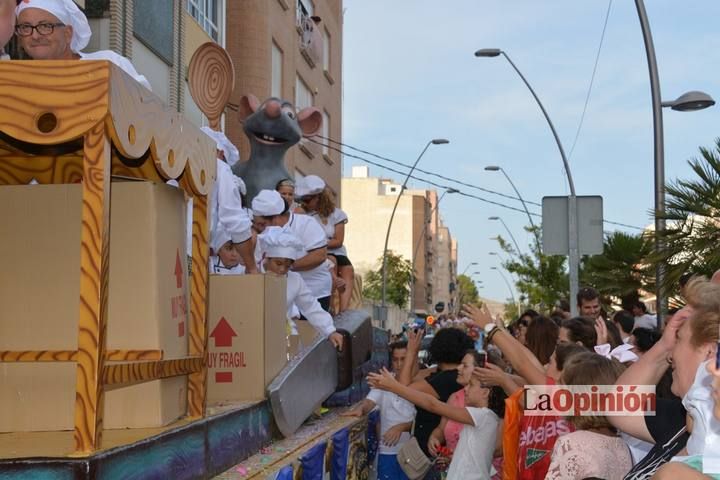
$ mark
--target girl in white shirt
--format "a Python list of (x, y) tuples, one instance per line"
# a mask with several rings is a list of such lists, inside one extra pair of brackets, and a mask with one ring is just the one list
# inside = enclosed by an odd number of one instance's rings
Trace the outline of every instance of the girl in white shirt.
[[(447, 475), (447, 480), (490, 480), (498, 425), (505, 412), (488, 409), (491, 400), (501, 398), (502, 390), (497, 387), (484, 386), (474, 376), (465, 388), (465, 406), (461, 407), (450, 405), (430, 395), (399, 383), (384, 367), (381, 373), (370, 373), (367, 380), (373, 388), (390, 391), (404, 398), (419, 407), (465, 425), (461, 432)], [(482, 366), (479, 353), (471, 349), (465, 356), (471, 356), (476, 367)], [(501, 409), (504, 401), (492, 401)]]
[(292, 318), (293, 312), (293, 306), (297, 306), (300, 312), (304, 316), (320, 335), (327, 337), (338, 350), (342, 350), (343, 336), (337, 332), (330, 314), (323, 310), (315, 297), (310, 291), (299, 273), (289, 270), (295, 260), (303, 254), (303, 245), (298, 237), (291, 232), (280, 227), (266, 227), (258, 238), (263, 254), (263, 263), (265, 271), (270, 274), (287, 277), (287, 293), (286, 297), (287, 319)]
[(306, 213), (317, 221), (324, 230), (328, 240), (328, 254), (333, 256), (337, 265), (335, 275), (343, 281), (339, 282), (340, 304), (339, 313), (348, 309), (352, 292), (352, 287), (354, 280), (354, 268), (347, 255), (347, 251), (344, 245), (345, 225), (348, 221), (347, 213), (336, 207), (332, 194), (322, 179), (315, 175), (309, 175), (298, 181), (295, 193)]

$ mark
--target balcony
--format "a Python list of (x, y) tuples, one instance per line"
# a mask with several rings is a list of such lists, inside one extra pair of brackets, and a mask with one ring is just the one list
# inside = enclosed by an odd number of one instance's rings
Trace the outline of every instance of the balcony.
[(296, 19), (296, 27), (300, 37), (300, 51), (302, 55), (309, 64), (311, 68), (322, 62), (323, 48), (323, 41), (322, 34), (318, 25), (320, 21), (320, 17), (308, 15), (301, 6), (300, 2), (298, 2), (298, 9)]

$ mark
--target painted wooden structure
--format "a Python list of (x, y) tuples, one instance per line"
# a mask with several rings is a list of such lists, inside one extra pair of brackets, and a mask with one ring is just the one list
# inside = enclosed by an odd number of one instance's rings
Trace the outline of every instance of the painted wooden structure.
[[(186, 358), (165, 360), (161, 351), (106, 350), (105, 334), (107, 321), (111, 176), (115, 175), (161, 182), (176, 178), (180, 187), (193, 198), (192, 265), (208, 265), (208, 220), (207, 199), (216, 178), (216, 144), (196, 127), (112, 64), (105, 61), (0, 61), (0, 185), (28, 184), (33, 178), (42, 183), (82, 183), (82, 213), (80, 283), (80, 312), (78, 320), (78, 349), (71, 351), (0, 351), (0, 362), (76, 362), (77, 368), (74, 432), (76, 454), (89, 454), (101, 447), (104, 389), (188, 374), (188, 418), (199, 418), (205, 415), (208, 271), (204, 268), (194, 268), (192, 272), (190, 298), (189, 352)], [(109, 360), (124, 362), (106, 366)]]

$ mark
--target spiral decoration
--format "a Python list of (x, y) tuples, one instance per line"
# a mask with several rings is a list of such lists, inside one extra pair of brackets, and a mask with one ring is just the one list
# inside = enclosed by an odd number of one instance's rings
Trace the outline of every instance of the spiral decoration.
[(212, 128), (219, 126), (219, 120), (232, 93), (235, 81), (232, 61), (225, 49), (213, 42), (208, 42), (199, 47), (193, 55), (189, 65), (188, 79), (191, 96), (201, 111), (206, 115)]

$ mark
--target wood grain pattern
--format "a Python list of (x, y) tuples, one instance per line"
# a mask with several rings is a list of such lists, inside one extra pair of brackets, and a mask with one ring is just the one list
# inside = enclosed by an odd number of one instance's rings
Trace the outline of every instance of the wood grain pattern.
[(57, 351), (0, 351), (0, 363), (31, 362), (74, 362), (77, 358), (77, 351), (72, 350), (61, 350)]
[[(195, 197), (193, 201), (193, 215), (192, 276), (190, 286), (190, 312), (191, 316), (189, 326), (189, 355), (207, 357), (207, 340), (208, 290), (209, 274), (207, 269), (209, 248), (208, 243), (208, 220), (207, 197)], [(205, 368), (200, 371), (189, 376), (188, 389), (188, 415), (193, 418), (204, 417), (206, 406), (207, 370)]]
[[(0, 351), (0, 363), (33, 362), (76, 362), (78, 357), (78, 352), (74, 350), (60, 350), (58, 351)], [(162, 350), (107, 350), (105, 353), (105, 361), (128, 361), (151, 360), (162, 360), (164, 355)]]
[(220, 130), (220, 119), (233, 91), (235, 83), (235, 72), (232, 60), (226, 50), (215, 42), (207, 42), (199, 47), (192, 56), (188, 69), (188, 82), (191, 95), (196, 104), (208, 119), (210, 127), (214, 130)]
[[(0, 66), (0, 89), (3, 93), (3, 100), (0, 104), (0, 131), (20, 141), (43, 145), (59, 144), (80, 138), (99, 123), (104, 122), (116, 148), (128, 158), (139, 158), (149, 150), (163, 180), (176, 179), (184, 174), (192, 177), (188, 184), (195, 194), (207, 195), (211, 190), (216, 174), (216, 151), (214, 141), (176, 111), (168, 107), (155, 95), (141, 87), (109, 61), (24, 61), (20, 62), (3, 62)], [(40, 130), (38, 119), (49, 113), (55, 120), (54, 128), (46, 132)], [(2, 152), (13, 151), (4, 146)]]
[[(81, 137), (104, 119), (109, 109), (108, 97), (110, 69), (108, 62), (64, 61), (44, 61), (2, 62), (0, 66), (0, 90), (3, 94), (3, 100), (0, 104), (0, 130), (19, 140), (43, 145), (62, 143)], [(47, 133), (40, 131), (37, 124), (38, 119), (45, 113), (52, 113), (57, 121), (56, 128)]]
[(103, 384), (109, 387), (111, 386), (115, 387), (124, 386), (165, 378), (189, 374), (199, 372), (204, 369), (204, 358), (200, 357), (188, 357), (184, 358), (145, 362), (136, 362), (104, 365), (103, 374)]
[(113, 70), (111, 74), (110, 107), (110, 115), (107, 119), (108, 130), (115, 146), (125, 156), (131, 158), (139, 158), (150, 149), (156, 169), (165, 180), (176, 179), (184, 173), (191, 176), (193, 181), (189, 183), (196, 194), (208, 195), (216, 178), (216, 143), (174, 109), (165, 106), (159, 98), (142, 87), (118, 70)]
[(163, 350), (107, 350), (105, 353), (105, 361), (139, 361), (162, 360), (164, 356)]
[(74, 435), (76, 451), (80, 453), (89, 453), (100, 446), (102, 429), (103, 388), (101, 377), (103, 367), (107, 316), (109, 265), (110, 163), (110, 144), (101, 123), (85, 135), (82, 192), (80, 279), (80, 312), (78, 326), (78, 345)]
[(6, 156), (0, 156), (0, 185), (22, 185), (27, 184), (34, 178), (41, 184), (64, 183), (79, 183), (82, 178), (82, 156), (66, 155), (58, 157), (44, 156), (21, 156), (14, 154)]

